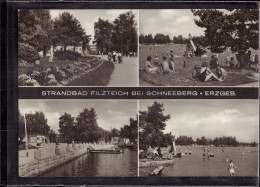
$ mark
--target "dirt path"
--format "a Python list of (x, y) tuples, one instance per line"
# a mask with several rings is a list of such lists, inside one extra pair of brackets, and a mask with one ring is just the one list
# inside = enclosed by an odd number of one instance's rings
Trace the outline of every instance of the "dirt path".
[[(121, 64), (115, 64), (115, 69), (111, 76), (110, 80), (107, 86), (115, 87), (128, 86), (138, 86), (138, 58), (123, 57), (123, 63)], [(107, 56), (105, 55), (96, 55), (99, 57), (103, 59), (103, 60), (107, 60)]]

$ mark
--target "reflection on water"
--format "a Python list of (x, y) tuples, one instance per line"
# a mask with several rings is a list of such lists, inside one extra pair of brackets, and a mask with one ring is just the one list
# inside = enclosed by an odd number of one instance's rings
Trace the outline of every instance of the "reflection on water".
[[(202, 157), (203, 152), (201, 148), (194, 148), (190, 147), (188, 148), (182, 148), (181, 152), (183, 152), (187, 149), (192, 151), (192, 155), (186, 155), (181, 158), (175, 158), (175, 161), (173, 165), (167, 165), (163, 171), (162, 176), (229, 176), (228, 166), (226, 162), (226, 156), (234, 161), (234, 163), (238, 168), (234, 171), (236, 171), (236, 176), (258, 176), (258, 148), (247, 147), (243, 148), (242, 147), (232, 148), (224, 148), (224, 151), (222, 153), (222, 149), (213, 147), (209, 150), (214, 153), (215, 157), (205, 158)], [(146, 168), (140, 168), (140, 176), (148, 176), (148, 173), (152, 172), (156, 167), (148, 167)], [(244, 155), (242, 156), (241, 152), (244, 152)]]
[(126, 148), (123, 154), (92, 154), (88, 153), (67, 163), (52, 170), (40, 176), (41, 177), (72, 177), (93, 176), (119, 176), (117, 177), (124, 176), (137, 176), (137, 151), (132, 151)]

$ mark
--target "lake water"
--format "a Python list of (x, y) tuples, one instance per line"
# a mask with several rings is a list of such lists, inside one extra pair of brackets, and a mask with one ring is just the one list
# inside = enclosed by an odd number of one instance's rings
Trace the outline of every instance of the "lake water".
[[(258, 149), (254, 147), (247, 147), (225, 148), (223, 153), (221, 148), (210, 147), (210, 151), (214, 153), (215, 157), (203, 158), (203, 151), (201, 147), (182, 147), (178, 149), (183, 153), (187, 150), (192, 150), (192, 155), (186, 155), (180, 158), (175, 158), (175, 163), (171, 165), (163, 166), (165, 167), (163, 171), (162, 176), (229, 176), (228, 166), (226, 162), (225, 163), (226, 156), (234, 161), (234, 164), (239, 168), (235, 169), (236, 172), (236, 176), (258, 176)], [(140, 176), (148, 176), (149, 173), (153, 171), (156, 167), (148, 167), (146, 168), (140, 168), (139, 173), (140, 171)], [(240, 153), (244, 152), (243, 157)]]
[(91, 176), (89, 177), (96, 176), (119, 176), (117, 177), (126, 176), (137, 176), (137, 151), (132, 151), (128, 149), (125, 149), (123, 154), (92, 154), (88, 153), (67, 163), (52, 170), (40, 176), (41, 177), (82, 177)]

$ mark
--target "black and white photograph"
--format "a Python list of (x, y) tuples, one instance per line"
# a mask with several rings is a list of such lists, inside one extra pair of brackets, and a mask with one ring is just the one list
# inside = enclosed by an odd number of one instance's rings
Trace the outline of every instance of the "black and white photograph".
[(230, 177), (234, 176), (245, 177), (258, 177), (259, 139), (259, 103), (253, 100), (205, 100), (175, 100), (139, 101), (139, 176), (146, 176), (179, 177)]
[(19, 165), (19, 177), (129, 177), (138, 176), (138, 156), (137, 151), (138, 139), (137, 101), (93, 100), (23, 100), (19, 100), (19, 136), (18, 140), (19, 144), (19, 155), (18, 159)]
[(153, 9), (147, 10), (141, 9), (139, 12), (140, 21), (139, 34), (139, 86), (230, 86), (253, 87), (258, 87), (259, 81), (259, 51), (258, 46), (259, 36), (259, 14), (258, 9)]
[(138, 21), (139, 19), (138, 10), (116, 9), (25, 9), (19, 9), (18, 14), (18, 86), (104, 86), (119, 87), (124, 86), (128, 87), (133, 86), (138, 86)]

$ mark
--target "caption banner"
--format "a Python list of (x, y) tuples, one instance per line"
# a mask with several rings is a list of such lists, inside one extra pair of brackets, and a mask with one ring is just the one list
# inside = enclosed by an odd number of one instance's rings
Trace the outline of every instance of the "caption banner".
[(19, 87), (19, 99), (258, 99), (258, 88), (222, 87), (218, 88), (204, 87), (36, 87)]

